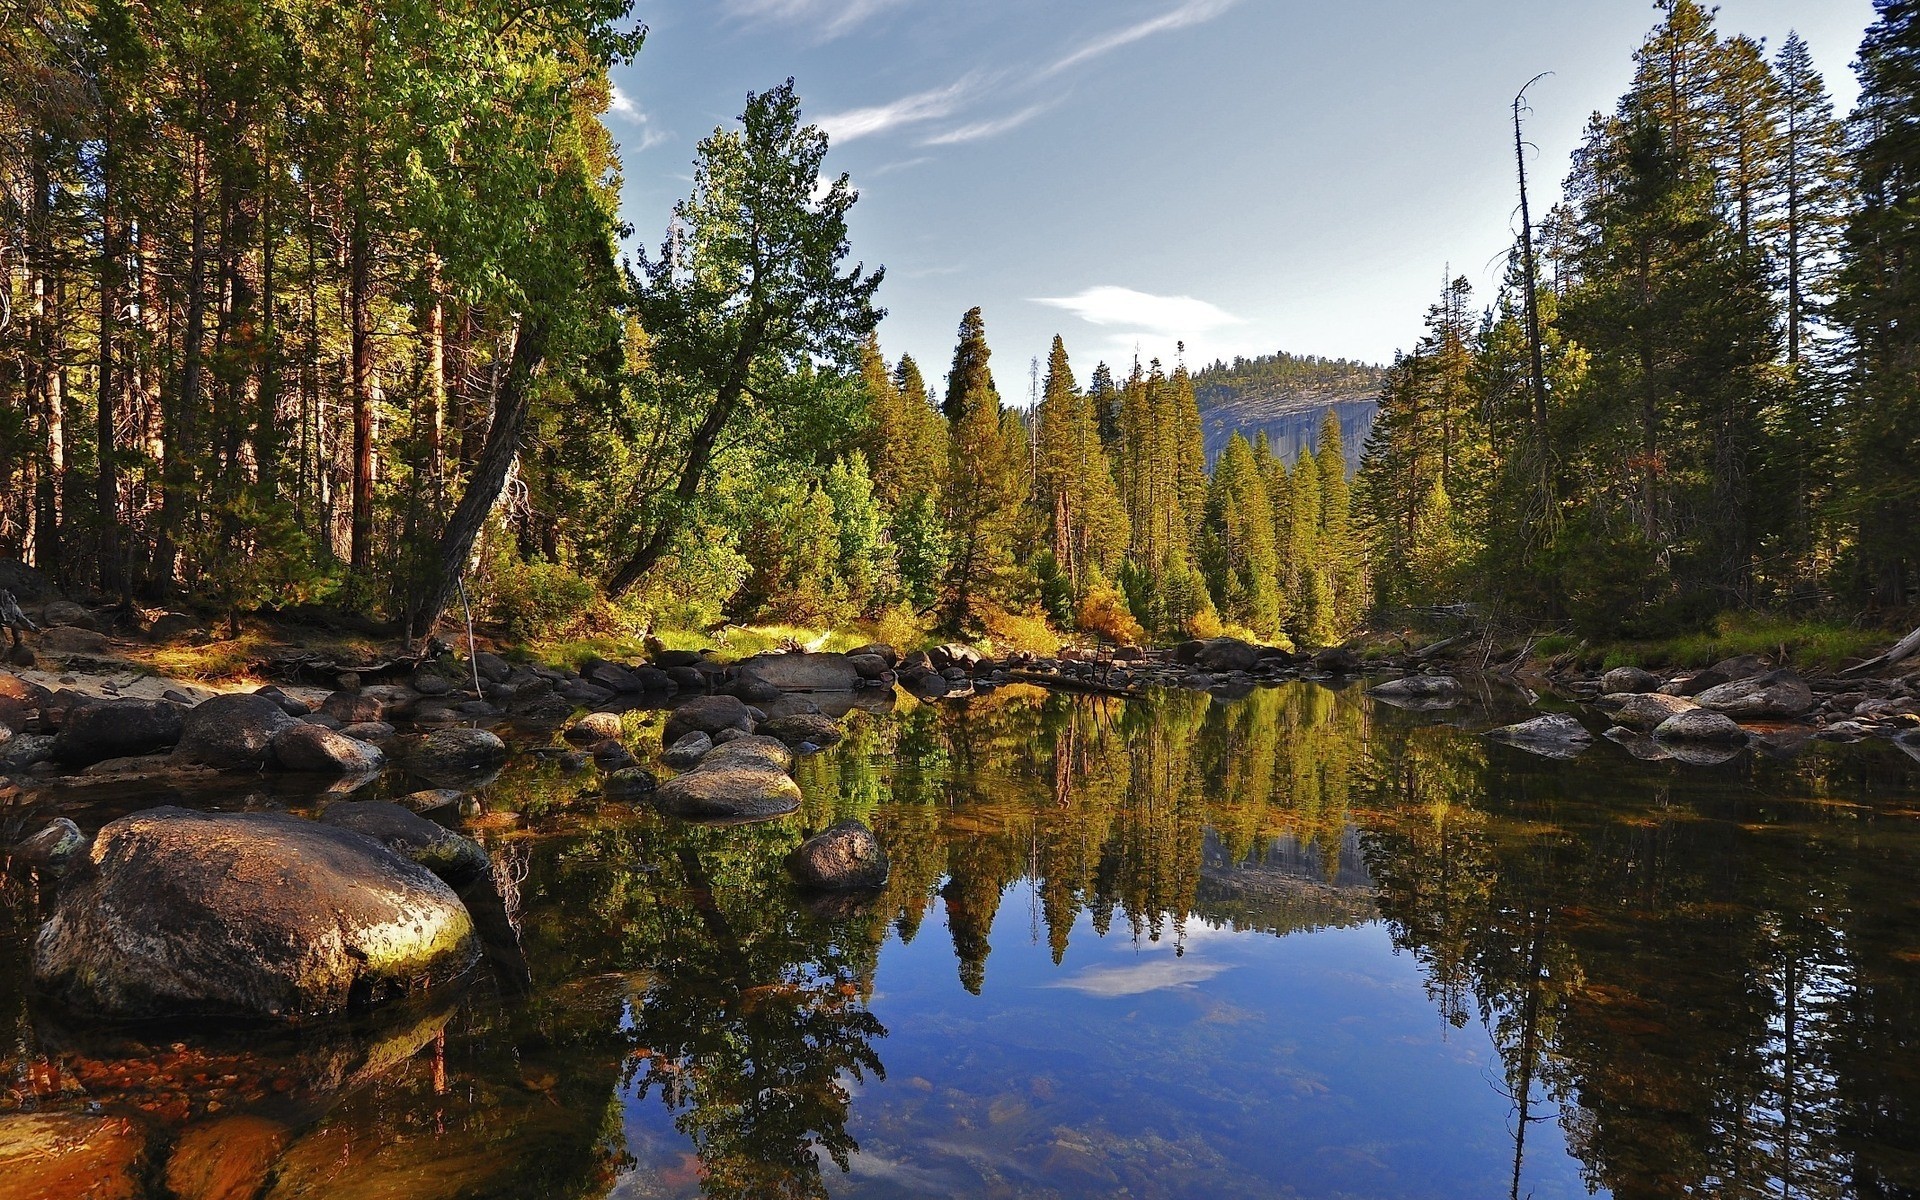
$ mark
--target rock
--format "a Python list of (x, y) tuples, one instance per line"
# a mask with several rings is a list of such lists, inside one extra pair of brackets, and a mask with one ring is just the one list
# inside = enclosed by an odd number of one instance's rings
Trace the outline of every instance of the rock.
[(669, 681), (678, 689), (695, 693), (704, 693), (712, 690), (720, 677), (720, 673), (704, 666), (684, 666), (664, 669)]
[(141, 755), (173, 747), (180, 740), (183, 724), (181, 708), (162, 700), (113, 700), (75, 706), (67, 712), (53, 747), (53, 758), (68, 766), (85, 766), (105, 759)]
[(673, 650), (659, 648), (650, 650), (652, 661), (656, 668), (664, 670), (699, 666), (705, 659), (708, 652), (701, 650)]
[(893, 645), (884, 643), (870, 643), (848, 651), (848, 658), (871, 656), (881, 658), (889, 670), (900, 664), (900, 654)]
[(1744, 680), (1767, 673), (1769, 669), (1767, 662), (1759, 656), (1748, 654), (1722, 660), (1709, 668), (1710, 672), (1729, 682)]
[(779, 740), (789, 746), (810, 743), (817, 748), (837, 743), (845, 737), (838, 721), (818, 713), (796, 713), (771, 719), (758, 727), (757, 732)]
[(670, 692), (674, 686), (671, 676), (664, 670), (651, 666), (642, 665), (631, 668), (630, 673), (643, 693), (662, 694)]
[(43, 630), (38, 639), (38, 646), (42, 650), (65, 654), (102, 655), (108, 653), (109, 643), (106, 635), (93, 630), (73, 626), (55, 625)]
[(396, 730), (394, 726), (384, 721), (369, 721), (343, 726), (339, 732), (347, 737), (377, 745), (382, 745), (396, 736)]
[(30, 865), (48, 874), (62, 875), (76, 858), (85, 854), (91, 843), (71, 819), (61, 817), (36, 833), (24, 839), (13, 847), (11, 856), (15, 863)]
[(749, 704), (763, 704), (778, 701), (783, 694), (780, 689), (756, 672), (749, 670), (744, 670), (737, 673), (727, 685), (727, 692)]
[(473, 666), (484, 681), (495, 683), (505, 682), (512, 673), (512, 666), (497, 655), (483, 651), (474, 656)]
[(1781, 670), (1754, 677), (1735, 680), (1699, 693), (1693, 698), (1702, 707), (1737, 718), (1754, 719), (1796, 718), (1809, 711), (1815, 703), (1812, 690), (1806, 682), (1790, 670)]
[(665, 726), (663, 742), (671, 745), (687, 732), (700, 731), (712, 736), (725, 729), (734, 728), (752, 732), (753, 720), (745, 702), (732, 695), (712, 695), (691, 699), (671, 711)]
[(777, 817), (797, 810), (803, 798), (797, 784), (785, 771), (764, 763), (747, 759), (722, 759), (718, 751), (693, 770), (661, 783), (655, 795), (655, 804), (669, 814), (691, 819), (754, 820)]
[(632, 799), (653, 794), (658, 786), (658, 780), (651, 772), (636, 766), (629, 766), (614, 771), (606, 775), (602, 783), (602, 792), (607, 798), (619, 800)]
[(703, 762), (718, 765), (742, 763), (757, 763), (770, 766), (783, 772), (791, 770), (794, 759), (790, 748), (774, 738), (754, 735), (741, 735), (718, 744)]
[(1592, 743), (1592, 734), (1575, 718), (1566, 714), (1549, 714), (1490, 731), (1486, 736), (1492, 739), (1514, 744), (1522, 748), (1553, 757), (1573, 757)]
[(50, 695), (47, 689), (10, 673), (0, 672), (0, 724), (5, 724), (17, 733), (26, 731), (32, 722), (38, 719)]
[(82, 605), (66, 600), (54, 600), (44, 606), (42, 612), (42, 624), (48, 626), (64, 626), (98, 632), (100, 627), (93, 613)]
[(870, 829), (856, 819), (837, 824), (807, 840), (788, 857), (787, 866), (804, 887), (831, 891), (876, 889), (885, 886), (890, 870), (887, 856)]
[(0, 771), (19, 772), (51, 760), (56, 739), (54, 735), (17, 734), (0, 746)]
[(738, 664), (741, 672), (757, 675), (782, 692), (835, 692), (856, 690), (860, 685), (860, 674), (844, 655), (817, 653), (759, 654)]
[(384, 707), (378, 698), (360, 690), (348, 691), (336, 691), (328, 695), (315, 711), (340, 722), (342, 726), (363, 722), (380, 720), (384, 714)]
[(1203, 641), (1195, 656), (1193, 663), (1210, 672), (1251, 671), (1260, 658), (1261, 648), (1233, 637), (1217, 637)]
[(410, 678), (410, 686), (422, 696), (443, 696), (455, 690), (455, 683), (440, 672), (427, 667), (423, 667), (416, 670)]
[(123, 817), (100, 829), (83, 869), (76, 869), (35, 941), (33, 974), (44, 992), (85, 1013), (121, 1019), (225, 1015), (289, 1020), (333, 1014), (411, 993), (464, 973), (480, 956), (473, 925), (458, 897), (435, 875), (362, 834), (279, 813), (213, 814), (163, 807)]
[(416, 813), (423, 814), (442, 812), (457, 808), (465, 794), (455, 789), (423, 789), (401, 796), (397, 802)]
[(643, 683), (630, 671), (613, 663), (599, 662), (582, 671), (582, 678), (589, 682), (609, 689), (617, 693), (636, 693), (645, 690)]
[(337, 731), (345, 727), (342, 722), (331, 716), (316, 712), (297, 719), (303, 723), (315, 725), (324, 728)]
[(185, 1129), (176, 1140), (163, 1176), (167, 1194), (182, 1200), (256, 1200), (265, 1191), (272, 1168), (290, 1141), (290, 1130), (279, 1122), (248, 1113), (203, 1120)]
[(410, 769), (427, 773), (454, 772), (477, 769), (498, 764), (507, 758), (507, 749), (499, 737), (488, 730), (468, 728), (449, 728), (433, 731), (408, 749), (403, 760)]
[(604, 771), (616, 771), (637, 765), (637, 759), (622, 741), (607, 739), (588, 748), (597, 766)]
[(952, 689), (948, 681), (940, 674), (929, 671), (903, 675), (902, 682), (915, 696), (925, 699), (933, 699), (947, 695)]
[(958, 668), (970, 674), (972, 668), (983, 660), (981, 652), (964, 644), (948, 643), (935, 647), (927, 653), (930, 666), (935, 670), (943, 672), (951, 668)]
[(1672, 716), (1699, 707), (1692, 699), (1657, 693), (1631, 693), (1602, 695), (1594, 701), (1597, 707), (1609, 712), (1617, 724), (1641, 731), (1651, 730)]
[(1368, 695), (1390, 700), (1399, 699), (1420, 700), (1444, 698), (1462, 695), (1465, 690), (1457, 678), (1445, 675), (1412, 675), (1388, 681), (1369, 689)]
[(272, 758), (271, 743), (276, 734), (299, 723), (271, 697), (252, 693), (232, 693), (211, 697), (184, 713), (180, 738), (173, 752), (178, 761), (202, 764), (222, 769), (261, 769)]
[(664, 749), (659, 757), (662, 764), (677, 771), (691, 768), (714, 749), (714, 743), (706, 733), (695, 731), (686, 734)]
[(1654, 737), (1664, 741), (1691, 742), (1717, 742), (1728, 743), (1745, 741), (1746, 734), (1732, 719), (1722, 714), (1703, 708), (1694, 708), (1671, 715), (1654, 729)]
[(583, 715), (564, 732), (566, 740), (579, 744), (591, 744), (620, 738), (623, 731), (622, 720), (618, 714), (605, 712), (594, 712)]
[(558, 693), (562, 698), (583, 706), (592, 707), (611, 702), (616, 695), (609, 689), (580, 680), (576, 680), (560, 686)]
[(296, 772), (310, 772), (343, 775), (369, 773), (382, 769), (387, 759), (379, 747), (317, 724), (298, 722), (274, 736), (272, 743), (273, 757), (283, 769)]
[(1656, 692), (1661, 684), (1660, 678), (1647, 671), (1634, 666), (1621, 666), (1608, 671), (1601, 677), (1600, 686), (1602, 694), (1635, 694)]
[(491, 864), (484, 849), (471, 839), (429, 821), (404, 805), (373, 801), (347, 801), (330, 804), (319, 816), (322, 823), (359, 832), (427, 869), (456, 888), (491, 872)]
[(22, 642), (9, 646), (6, 650), (2, 660), (13, 666), (24, 668), (33, 668), (37, 662), (37, 657), (30, 646)]
[(143, 1177), (147, 1172), (148, 1134), (144, 1126), (124, 1116), (98, 1116), (73, 1113), (17, 1112), (0, 1117), (0, 1185), (9, 1200), (137, 1200), (147, 1194)]
[(1317, 652), (1311, 661), (1316, 669), (1331, 674), (1350, 674), (1360, 670), (1361, 661), (1357, 653), (1344, 647), (1332, 647)]
[(862, 680), (875, 681), (884, 679), (891, 669), (887, 661), (879, 655), (869, 654), (850, 654), (847, 660)]

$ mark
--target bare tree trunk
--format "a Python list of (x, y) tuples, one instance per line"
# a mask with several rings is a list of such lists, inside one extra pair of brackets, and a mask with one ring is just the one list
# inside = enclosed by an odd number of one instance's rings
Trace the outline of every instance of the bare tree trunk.
[(94, 502), (98, 531), (97, 578), (102, 590), (121, 592), (123, 602), (128, 599), (117, 508), (116, 417), (120, 384), (115, 359), (125, 246), (116, 214), (118, 150), (117, 135), (110, 129), (102, 138), (100, 220), (102, 246), (98, 292), (99, 315), (96, 414), (97, 461)]
[(364, 572), (371, 567), (373, 475), (372, 349), (370, 323), (370, 250), (363, 212), (355, 211), (350, 218), (349, 262), (351, 387), (353, 427), (349, 566), (356, 572)]

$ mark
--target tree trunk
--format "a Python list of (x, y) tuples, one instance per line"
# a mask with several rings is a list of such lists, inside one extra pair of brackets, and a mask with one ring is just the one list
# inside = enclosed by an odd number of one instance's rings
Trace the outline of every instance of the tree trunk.
[(116, 419), (119, 383), (115, 362), (118, 316), (122, 286), (122, 270), (125, 251), (115, 209), (119, 144), (111, 129), (102, 138), (100, 220), (102, 246), (98, 295), (98, 358), (96, 410), (97, 438), (97, 468), (95, 484), (95, 518), (98, 529), (97, 578), (102, 590), (121, 593), (123, 602), (130, 598), (126, 593), (126, 576), (121, 558), (121, 532), (117, 514)]
[(371, 565), (373, 485), (373, 417), (371, 392), (372, 352), (370, 321), (370, 250), (362, 205), (352, 214), (349, 247), (349, 281), (351, 378), (350, 382), (353, 428), (349, 567), (357, 573), (368, 571)]

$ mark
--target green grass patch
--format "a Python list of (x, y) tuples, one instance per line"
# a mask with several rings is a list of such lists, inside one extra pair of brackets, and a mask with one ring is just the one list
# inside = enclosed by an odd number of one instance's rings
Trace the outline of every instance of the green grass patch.
[(1752, 613), (1726, 613), (1715, 619), (1708, 629), (1662, 639), (1604, 644), (1589, 652), (1590, 664), (1606, 669), (1622, 666), (1702, 668), (1731, 657), (1752, 654), (1791, 664), (1802, 669), (1837, 669), (1869, 657), (1885, 649), (1898, 635), (1883, 630), (1863, 629), (1833, 621), (1782, 618)]

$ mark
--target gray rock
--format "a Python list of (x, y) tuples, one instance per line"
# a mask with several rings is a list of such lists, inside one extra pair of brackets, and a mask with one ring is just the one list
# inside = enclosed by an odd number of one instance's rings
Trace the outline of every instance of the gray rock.
[(1237, 671), (1250, 671), (1259, 660), (1261, 648), (1232, 637), (1216, 637), (1202, 642), (1193, 659), (1194, 664), (1210, 672), (1217, 673)]
[(55, 625), (47, 628), (39, 635), (38, 644), (40, 649), (61, 654), (90, 655), (105, 655), (109, 649), (108, 638), (102, 633), (73, 626)]
[(507, 753), (506, 747), (498, 736), (487, 730), (468, 728), (448, 728), (433, 731), (407, 749), (404, 759), (410, 769), (426, 773), (457, 772), (493, 766), (505, 760)]
[(572, 724), (565, 733), (566, 740), (579, 744), (592, 744), (621, 738), (623, 730), (622, 720), (618, 714), (605, 712), (592, 712), (584, 715)]
[(625, 744), (615, 739), (606, 739), (588, 748), (597, 766), (604, 771), (616, 771), (636, 766), (638, 761)]
[(1369, 689), (1368, 695), (1387, 700), (1428, 700), (1452, 698), (1462, 696), (1465, 690), (1457, 678), (1445, 675), (1410, 675), (1402, 678), (1388, 681)]
[(691, 699), (672, 710), (665, 725), (663, 743), (672, 744), (686, 733), (696, 731), (707, 733), (711, 737), (726, 729), (734, 728), (752, 732), (753, 720), (745, 702), (732, 695), (712, 695)]
[(178, 761), (202, 764), (222, 769), (261, 769), (272, 758), (271, 743), (276, 734), (299, 723), (271, 697), (252, 693), (230, 693), (209, 698), (183, 714), (181, 735), (173, 753)]
[(1657, 692), (1661, 684), (1660, 678), (1638, 667), (1624, 666), (1612, 669), (1601, 676), (1600, 687), (1602, 694), (1632, 694)]
[(1595, 701), (1595, 705), (1608, 712), (1619, 725), (1642, 731), (1652, 730), (1671, 717), (1699, 707), (1692, 699), (1658, 693), (1605, 694)]
[(114, 700), (78, 705), (67, 710), (53, 748), (53, 758), (68, 766), (85, 766), (105, 759), (142, 755), (173, 747), (180, 740), (183, 724), (182, 709), (162, 700)]
[(1321, 650), (1314, 655), (1312, 661), (1314, 668), (1334, 675), (1355, 673), (1360, 669), (1361, 661), (1359, 655), (1352, 650), (1342, 647), (1334, 647)]
[(1754, 720), (1794, 718), (1803, 715), (1814, 706), (1815, 698), (1809, 685), (1791, 670), (1781, 670), (1754, 677), (1736, 680), (1698, 693), (1694, 698), (1700, 706), (1738, 718)]
[(737, 673), (727, 685), (727, 692), (749, 704), (762, 704), (777, 702), (783, 694), (779, 688), (754, 671), (744, 670)]
[(754, 735), (742, 735), (719, 744), (703, 759), (703, 765), (723, 765), (743, 763), (756, 763), (769, 766), (784, 772), (791, 770), (794, 760), (791, 748), (774, 738)]
[(13, 772), (25, 771), (42, 763), (51, 761), (56, 740), (54, 735), (23, 734), (17, 734), (0, 746), (0, 771)]
[(844, 655), (817, 653), (759, 654), (739, 664), (739, 671), (757, 676), (783, 692), (831, 692), (852, 691), (860, 686), (861, 674)]
[(491, 873), (491, 864), (484, 849), (469, 838), (442, 827), (399, 804), (375, 801), (346, 801), (329, 804), (319, 817), (322, 823), (359, 832), (431, 871), (443, 880), (457, 887)]
[(1695, 708), (1674, 714), (1654, 729), (1654, 736), (1662, 741), (1679, 742), (1714, 742), (1725, 743), (1744, 742), (1746, 734), (1732, 719), (1722, 714), (1703, 708)]
[(474, 656), (474, 666), (483, 681), (501, 683), (506, 681), (512, 673), (512, 666), (497, 655), (483, 651)]
[(643, 682), (627, 669), (612, 663), (600, 662), (583, 671), (582, 678), (592, 683), (612, 690), (617, 693), (636, 693), (646, 690)]
[(792, 747), (808, 742), (818, 748), (836, 743), (843, 739), (844, 733), (837, 721), (820, 713), (794, 713), (769, 720), (758, 727), (757, 732), (776, 739)]
[(663, 782), (655, 794), (655, 803), (664, 812), (684, 818), (706, 820), (756, 820), (780, 816), (797, 810), (803, 797), (795, 781), (784, 771), (763, 762), (747, 760), (715, 761), (718, 751), (693, 770)]
[(1565, 714), (1549, 714), (1490, 731), (1486, 736), (1550, 757), (1571, 758), (1587, 748), (1592, 743), (1592, 734), (1575, 718)]
[(33, 976), (43, 992), (82, 1012), (116, 1018), (235, 1016), (289, 1020), (325, 1016), (410, 994), (464, 973), (480, 956), (472, 921), (458, 897), (432, 873), (364, 835), (279, 813), (208, 814), (167, 807), (133, 814), (102, 827), (83, 865), (77, 865), (34, 945)]
[(42, 611), (42, 624), (49, 626), (63, 626), (96, 632), (100, 632), (100, 626), (93, 613), (82, 605), (66, 600), (55, 600), (46, 604)]
[(11, 856), (16, 863), (29, 865), (56, 876), (64, 873), (73, 861), (86, 853), (91, 843), (72, 820), (63, 817), (55, 820), (37, 833), (28, 837), (12, 848)]
[(660, 756), (661, 764), (676, 770), (686, 770), (696, 765), (715, 748), (711, 738), (703, 732), (694, 731), (686, 734), (664, 749)]
[(297, 723), (275, 735), (272, 742), (273, 757), (284, 770), (343, 775), (369, 773), (381, 769), (385, 764), (385, 754), (378, 746), (316, 724)]
[(465, 794), (455, 789), (423, 789), (401, 796), (397, 802), (414, 812), (424, 814), (447, 811), (458, 807)]
[(888, 669), (896, 667), (901, 661), (899, 652), (893, 645), (884, 643), (870, 643), (848, 651), (848, 658), (871, 656), (881, 658)]
[(443, 696), (454, 690), (456, 686), (452, 680), (437, 670), (427, 667), (423, 667), (416, 670), (410, 678), (411, 687), (422, 696)]
[(884, 679), (891, 669), (886, 660), (877, 654), (852, 654), (846, 659), (862, 680), (875, 681)]
[(837, 824), (807, 840), (788, 857), (787, 866), (804, 887), (831, 891), (876, 889), (885, 886), (889, 872), (888, 858), (871, 830), (856, 819)]
[(382, 720), (386, 709), (379, 698), (363, 690), (349, 691), (336, 691), (327, 696), (316, 711), (321, 715), (330, 717), (340, 722), (342, 726), (365, 722)]
[(397, 732), (394, 726), (384, 721), (372, 721), (343, 726), (339, 732), (344, 735), (362, 741), (381, 746), (394, 738)]
[(633, 799), (653, 794), (658, 786), (658, 779), (650, 772), (635, 765), (610, 772), (602, 781), (602, 792), (607, 798), (616, 800)]

